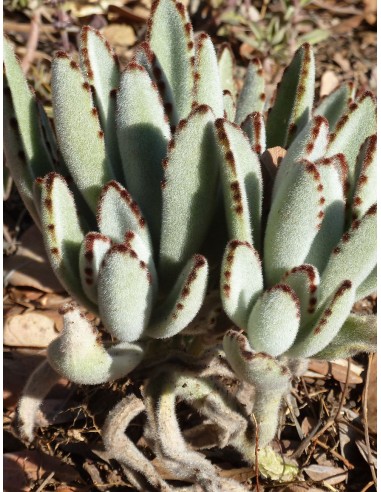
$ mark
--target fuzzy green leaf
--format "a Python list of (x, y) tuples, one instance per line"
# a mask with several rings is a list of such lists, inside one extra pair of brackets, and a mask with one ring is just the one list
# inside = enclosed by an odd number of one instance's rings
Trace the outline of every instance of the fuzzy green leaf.
[(195, 63), (196, 75), (194, 91), (195, 94), (194, 99), (198, 105), (205, 104), (209, 105), (217, 118), (224, 116), (224, 104), (217, 58), (213, 44), (209, 36), (202, 32), (197, 38), (196, 45), (196, 54)]
[(366, 92), (358, 102), (351, 104), (347, 113), (343, 115), (337, 124), (332, 135), (327, 151), (326, 157), (332, 156), (338, 153), (343, 153), (346, 159), (348, 166), (348, 171), (349, 187), (348, 196), (351, 203), (355, 185), (355, 174), (356, 160), (362, 145), (366, 138), (376, 133), (376, 106), (374, 96), (370, 92)]
[(324, 193), (318, 168), (313, 163), (306, 161), (301, 161), (295, 165), (293, 181), (286, 190), (282, 190), (283, 194), (279, 192), (276, 196), (269, 213), (264, 243), (264, 262), (267, 281), (270, 286), (277, 283), (284, 273), (294, 267), (304, 263), (314, 239), (318, 232), (324, 215), (322, 208), (322, 200)]
[(223, 94), (223, 95), (224, 117), (228, 120), (232, 122), (234, 121), (236, 112), (236, 106), (232, 95), (230, 91), (224, 89)]
[(366, 278), (360, 285), (356, 290), (356, 294), (355, 301), (357, 301), (371, 294), (377, 290), (377, 267), (375, 267)]
[(123, 176), (121, 169), (121, 160), (119, 152), (116, 129), (116, 105), (115, 101), (116, 91), (119, 86), (119, 81), (120, 77), (118, 59), (109, 44), (99, 31), (89, 26), (84, 26), (81, 31), (80, 56), (80, 63), (82, 72), (88, 83), (94, 87), (95, 95), (95, 103), (98, 109), (101, 125), (105, 135), (105, 141), (108, 157), (114, 173), (117, 179), (121, 180)]
[(58, 52), (52, 64), (52, 102), (58, 140), (63, 157), (78, 188), (83, 195), (91, 209), (95, 212), (100, 192), (103, 184), (113, 178), (105, 148), (104, 135), (99, 122), (98, 113), (93, 104), (90, 85), (84, 79), (77, 64), (69, 59), (66, 53)]
[(300, 47), (295, 54), (291, 63), (286, 69), (277, 91), (276, 99), (273, 106), (269, 112), (267, 122), (267, 139), (269, 148), (277, 146), (288, 147), (297, 133), (299, 133), (310, 119), (314, 96), (315, 70), (315, 66), (313, 52), (311, 46), (306, 43)]
[(307, 159), (312, 162), (323, 157), (327, 148), (329, 140), (329, 126), (327, 121), (324, 117), (318, 116), (312, 119), (296, 137), (282, 160), (277, 172), (272, 194), (272, 200), (283, 199), (284, 195), (288, 193), (288, 189), (290, 185), (295, 179), (295, 175), (298, 167), (297, 162), (303, 159)]
[(368, 276), (374, 268), (376, 263), (376, 241), (377, 205), (372, 205), (363, 218), (353, 222), (349, 231), (344, 233), (341, 240), (331, 254), (327, 265), (321, 277), (321, 283), (319, 291), (322, 303), (345, 279), (350, 279), (356, 290)]
[(347, 83), (340, 86), (323, 99), (314, 112), (314, 115), (319, 115), (323, 116), (328, 120), (330, 129), (332, 131), (343, 114), (347, 112), (349, 105), (352, 101), (353, 95), (353, 83)]
[(241, 125), (248, 115), (254, 112), (262, 112), (265, 104), (265, 97), (264, 88), (265, 84), (263, 75), (263, 71), (261, 63), (259, 59), (254, 59), (249, 63), (244, 84), (237, 103), (237, 109), (235, 119), (235, 123)]
[(163, 195), (162, 230), (160, 250), (160, 272), (169, 279), (175, 279), (186, 261), (198, 250), (204, 239), (215, 211), (218, 171), (218, 158), (213, 127), (214, 115), (208, 106), (203, 105), (195, 108), (187, 119), (177, 127), (174, 137), (168, 147), (168, 155), (163, 164), (164, 168)]
[(320, 315), (317, 321), (312, 326), (308, 325), (301, 329), (296, 341), (287, 354), (290, 358), (303, 357), (311, 357), (325, 348), (334, 338), (337, 334), (350, 313), (354, 301), (355, 293), (355, 288), (349, 280), (345, 280), (323, 306), (319, 310)]
[(39, 114), (35, 98), (28, 86), (26, 79), (23, 73), (10, 43), (5, 37), (4, 40), (4, 68), (6, 81), (5, 84), (9, 91), (15, 117), (17, 121), (18, 130), (21, 137), (22, 145), (25, 158), (33, 178), (42, 177), (47, 173), (53, 170), (53, 165), (52, 160), (45, 143), (39, 122)]
[(106, 349), (97, 339), (97, 334), (91, 324), (79, 310), (69, 305), (64, 315), (64, 327), (61, 335), (48, 346), (48, 360), (54, 369), (69, 380), (78, 384), (99, 384), (118, 379), (126, 375), (138, 365), (143, 357), (143, 350), (139, 345), (123, 342)]
[(229, 44), (225, 42), (221, 47), (218, 56), (218, 63), (221, 81), (223, 91), (229, 91), (234, 101), (236, 96), (237, 91), (234, 78), (234, 72), (235, 62), (234, 55)]
[(340, 240), (344, 231), (345, 215), (345, 207), (344, 184), (342, 180), (342, 175), (345, 171), (341, 174), (339, 169), (346, 169), (346, 165), (342, 154), (328, 159), (324, 159), (314, 162), (321, 177), (321, 182), (323, 186), (323, 198), (322, 209), (324, 216), (319, 231), (315, 237), (305, 262), (315, 265), (320, 272), (323, 272), (329, 258), (330, 253)]
[(157, 89), (154, 85), (145, 69), (133, 61), (122, 74), (120, 87), (117, 98), (117, 119), (119, 144), (127, 187), (134, 198), (138, 203), (149, 225), (150, 230), (157, 244), (159, 240), (162, 202), (160, 184), (163, 177), (163, 171), (161, 163), (167, 153), (167, 145), (171, 135), (170, 129), (161, 99)]
[(137, 203), (133, 199), (126, 189), (123, 188), (120, 184), (115, 181), (111, 181), (106, 184), (102, 190), (98, 204), (97, 217), (98, 227), (101, 233), (107, 236), (114, 242), (121, 243), (125, 242), (125, 235), (128, 230), (136, 232), (141, 236), (149, 249), (151, 249), (151, 242), (148, 228)]
[(300, 302), (301, 320), (309, 313), (313, 313), (315, 309), (317, 300), (316, 295), (316, 291), (319, 285), (320, 281), (319, 273), (315, 266), (307, 264), (304, 264), (293, 268), (289, 271), (285, 273), (281, 280), (281, 283), (289, 285), (295, 292)]
[(286, 390), (290, 377), (289, 371), (275, 359), (267, 354), (255, 352), (250, 346), (246, 337), (230, 329), (223, 338), (223, 347), (228, 361), (235, 372), (241, 379), (250, 383), (257, 389), (266, 389), (271, 391)]
[(110, 248), (112, 243), (110, 239), (102, 234), (95, 232), (89, 232), (85, 237), (82, 243), (79, 255), (79, 268), (82, 287), (88, 298), (96, 304), (98, 299), (97, 288), (98, 273), (102, 262), (105, 255)]
[(158, 280), (156, 268), (154, 261), (153, 254), (146, 242), (136, 231), (128, 230), (125, 235), (125, 244), (135, 251), (140, 259), (142, 261), (146, 264), (150, 273), (151, 273), (153, 290), (155, 297), (158, 290)]
[(161, 68), (165, 90), (164, 101), (173, 105), (171, 116), (171, 124), (176, 125), (180, 119), (187, 117), (191, 111), (192, 95), (194, 80), (194, 69), (192, 63), (192, 59), (195, 53), (192, 26), (189, 21), (189, 16), (183, 4), (174, 0), (158, 0), (152, 3), (151, 17), (148, 23), (147, 38)]
[(300, 302), (292, 288), (285, 284), (277, 284), (262, 294), (252, 308), (248, 321), (247, 335), (250, 344), (256, 352), (264, 352), (275, 357), (286, 351), (292, 344), (296, 337), (299, 326), (300, 316)]
[(33, 181), (34, 177), (30, 168), (27, 164), (25, 153), (19, 127), (16, 120), (14, 110), (10, 93), (7, 91), (5, 86), (3, 101), (3, 136), (5, 161), (11, 175), (14, 180), (21, 197), (26, 207), (36, 224), (40, 227), (40, 221), (38, 209), (34, 201), (33, 186)]
[(186, 265), (181, 273), (168, 297), (153, 314), (153, 318), (147, 331), (147, 335), (153, 338), (168, 338), (174, 336), (185, 328), (195, 317), (202, 305), (206, 291), (208, 276), (208, 265), (206, 259), (200, 255), (195, 255)]
[(239, 127), (220, 118), (216, 123), (217, 135), (222, 163), (222, 178), (225, 203), (225, 211), (231, 238), (249, 242), (253, 245), (253, 236), (255, 245), (258, 250), (260, 246), (261, 216), (262, 208), (262, 179), (260, 163), (257, 155), (252, 149), (247, 136)]
[(98, 299), (100, 314), (106, 328), (110, 334), (122, 341), (132, 342), (138, 340), (142, 335), (148, 323), (152, 308), (154, 293), (152, 277), (147, 265), (137, 254), (135, 250), (131, 249), (127, 244), (119, 244), (112, 247), (105, 256), (98, 277)]
[(262, 114), (258, 112), (255, 112), (248, 115), (241, 125), (242, 128), (245, 132), (249, 138), (252, 147), (255, 152), (260, 156), (266, 149), (266, 131), (264, 119)]
[(353, 202), (352, 215), (354, 219), (361, 218), (372, 204), (376, 202), (377, 198), (377, 150), (376, 146), (377, 142), (377, 135), (372, 135), (366, 139), (360, 150), (357, 160), (355, 174), (355, 186)]
[(227, 245), (225, 251), (221, 271), (221, 296), (223, 307), (226, 313), (237, 326), (242, 329), (246, 329), (251, 308), (263, 289), (263, 282), (261, 264), (259, 256), (255, 249), (249, 244), (234, 240)]
[(356, 315), (354, 314), (349, 316), (334, 339), (321, 351), (314, 355), (314, 358), (326, 360), (332, 360), (351, 357), (361, 352), (376, 352), (377, 327), (376, 316), (372, 315)]
[(80, 226), (73, 196), (64, 178), (56, 173), (49, 173), (40, 184), (41, 202), (40, 206), (42, 230), (46, 251), (54, 272), (67, 291), (81, 304), (94, 313), (97, 313), (97, 308), (86, 296), (81, 286), (79, 270), (79, 254), (84, 235)]

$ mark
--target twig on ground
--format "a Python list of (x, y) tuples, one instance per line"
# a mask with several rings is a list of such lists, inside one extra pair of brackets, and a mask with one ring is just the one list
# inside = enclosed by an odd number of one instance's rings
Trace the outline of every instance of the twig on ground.
[(44, 490), (45, 486), (49, 484), (55, 473), (54, 471), (50, 473), (45, 479), (35, 492), (42, 492)]
[(38, 44), (40, 31), (41, 17), (41, 12), (38, 7), (34, 12), (31, 19), (30, 29), (30, 33), (28, 39), (26, 47), (26, 53), (23, 58), (21, 62), (21, 66), (22, 70), (26, 75), (34, 59)]
[(324, 449), (329, 451), (332, 455), (338, 459), (349, 469), (354, 469), (354, 465), (351, 463), (343, 456), (333, 449), (328, 445), (317, 439), (315, 443)]

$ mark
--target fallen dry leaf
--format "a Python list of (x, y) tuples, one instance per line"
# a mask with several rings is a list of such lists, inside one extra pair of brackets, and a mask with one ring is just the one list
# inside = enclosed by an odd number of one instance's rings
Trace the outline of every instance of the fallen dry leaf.
[(136, 37), (134, 29), (131, 26), (122, 24), (112, 24), (101, 29), (101, 32), (109, 42), (113, 48), (117, 49), (119, 47), (127, 48), (135, 44), (136, 40)]
[[(331, 362), (315, 359), (310, 359), (308, 367), (309, 370), (305, 373), (305, 376), (316, 377), (326, 376), (330, 374), (338, 381), (342, 383), (345, 383), (347, 375), (348, 361), (345, 359), (339, 359), (333, 362)], [(351, 361), (348, 383), (351, 384), (359, 384), (363, 382), (363, 380), (360, 375), (363, 371), (363, 367), (353, 361)]]
[(337, 467), (317, 465), (314, 464), (307, 467), (303, 468), (303, 470), (312, 480), (317, 481), (322, 481), (327, 484), (332, 485), (338, 484), (346, 480), (347, 476), (347, 471), (341, 468)]
[(21, 245), (18, 249), (16, 254), (5, 258), (4, 261), (4, 284), (22, 287), (30, 287), (47, 292), (63, 292), (63, 288), (56, 278), (46, 256), (41, 234), (37, 227), (33, 225), (20, 237)]
[(3, 488), (4, 492), (19, 492), (32, 490), (33, 483), (46, 477), (49, 473), (54, 472), (54, 478), (62, 482), (82, 481), (79, 473), (71, 466), (64, 463), (59, 459), (36, 450), (25, 450), (17, 452), (5, 454), (3, 464), (4, 479)]
[(333, 60), (337, 63), (344, 72), (346, 72), (350, 71), (351, 68), (349, 60), (345, 58), (344, 57), (341, 52), (336, 52), (333, 56)]
[(319, 488), (314, 487), (310, 487), (310, 485), (301, 483), (299, 484), (292, 484), (282, 488), (271, 489), (271, 491), (269, 492), (307, 492), (305, 491), (312, 492), (324, 492), (324, 490)]
[(369, 430), (373, 433), (377, 433), (377, 355), (375, 354), (370, 365), (368, 369), (369, 373), (369, 381), (368, 400), (367, 404), (368, 410), (368, 424)]
[(33, 311), (6, 318), (4, 326), (3, 342), (5, 346), (20, 347), (29, 347), (42, 348), (47, 347), (52, 340), (56, 338), (58, 334), (55, 328), (55, 323), (53, 319), (40, 312)]
[(339, 80), (336, 74), (332, 70), (328, 70), (323, 73), (323, 74), (321, 78), (320, 93), (320, 97), (323, 97), (331, 93), (339, 84)]

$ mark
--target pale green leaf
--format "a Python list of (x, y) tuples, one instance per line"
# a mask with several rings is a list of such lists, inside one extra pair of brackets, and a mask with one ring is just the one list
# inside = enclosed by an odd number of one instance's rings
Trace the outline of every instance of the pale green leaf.
[(98, 301), (101, 318), (108, 332), (119, 340), (131, 342), (139, 340), (148, 324), (152, 308), (154, 293), (151, 274), (145, 262), (138, 257), (137, 253), (126, 244), (119, 244), (112, 247), (105, 256), (98, 277)]
[(248, 115), (241, 125), (242, 128), (245, 132), (249, 138), (252, 147), (255, 152), (260, 156), (266, 149), (266, 129), (264, 119), (262, 114), (258, 112), (255, 112)]
[(232, 95), (230, 91), (224, 89), (223, 94), (224, 116), (226, 119), (232, 122), (234, 121), (235, 117), (236, 110), (236, 106)]
[(301, 46), (295, 54), (291, 63), (286, 69), (277, 91), (275, 102), (268, 114), (267, 125), (267, 139), (269, 148), (280, 146), (285, 148), (289, 146), (296, 134), (300, 132), (309, 120), (310, 118), (313, 105), (315, 76), (315, 66), (312, 48), (307, 42)]
[(377, 267), (375, 267), (366, 278), (359, 286), (356, 291), (356, 296), (355, 301), (357, 301), (364, 298), (373, 293), (376, 292), (377, 288)]
[(348, 194), (349, 201), (351, 202), (355, 185), (355, 172), (356, 162), (360, 149), (366, 138), (376, 133), (376, 106), (374, 96), (370, 92), (366, 92), (357, 102), (350, 105), (348, 110), (338, 122), (333, 132), (327, 151), (326, 157), (332, 156), (338, 153), (343, 153), (346, 159), (348, 166), (349, 189)]
[(52, 100), (54, 116), (59, 146), (66, 164), (78, 188), (83, 195), (91, 209), (95, 212), (100, 192), (103, 185), (113, 177), (109, 162), (106, 153), (103, 131), (101, 129), (97, 110), (93, 105), (90, 85), (84, 79), (77, 64), (69, 59), (66, 53), (58, 52), (52, 63)]
[(243, 87), (239, 96), (237, 104), (237, 109), (235, 119), (235, 123), (241, 125), (248, 115), (254, 112), (262, 112), (265, 104), (265, 96), (264, 89), (265, 85), (262, 66), (259, 59), (254, 59), (249, 63)]
[(143, 349), (138, 345), (125, 342), (112, 346), (107, 350), (98, 339), (96, 332), (90, 323), (80, 311), (72, 306), (68, 306), (64, 315), (64, 327), (62, 333), (49, 345), (47, 354), (49, 362), (56, 371), (70, 381), (79, 384), (99, 384), (118, 379), (126, 375), (138, 365), (143, 357)]
[(196, 43), (196, 49), (195, 68), (196, 72), (195, 76), (194, 99), (197, 104), (206, 104), (210, 106), (217, 118), (224, 116), (224, 104), (217, 58), (213, 44), (209, 36), (202, 32), (197, 38)]
[(357, 160), (355, 174), (355, 185), (352, 210), (352, 218), (356, 219), (361, 218), (372, 204), (376, 202), (377, 198), (377, 135), (372, 135), (366, 139), (360, 150)]
[(176, 125), (180, 119), (186, 118), (191, 111), (192, 93), (194, 82), (194, 48), (193, 31), (188, 14), (183, 4), (174, 0), (158, 0), (152, 4), (151, 16), (148, 24), (147, 39), (157, 59), (162, 71), (163, 81), (166, 87), (164, 98), (166, 103), (172, 103), (171, 124)]
[(125, 188), (115, 181), (111, 181), (103, 187), (99, 200), (97, 214), (97, 220), (99, 231), (108, 237), (114, 242), (121, 243), (125, 242), (125, 235), (128, 230), (136, 232), (141, 236), (149, 249), (151, 249), (151, 240), (146, 222), (137, 204)]
[(233, 240), (226, 247), (223, 259), (221, 271), (221, 298), (224, 310), (231, 320), (241, 329), (246, 329), (249, 316), (252, 306), (262, 291), (263, 287), (263, 282), (261, 264), (259, 256), (255, 249), (248, 243)]
[(235, 101), (237, 91), (234, 78), (234, 73), (235, 61), (233, 53), (229, 44), (225, 43), (221, 45), (220, 50), (218, 54), (218, 62), (220, 74), (222, 89), (229, 91)]
[(56, 173), (49, 173), (39, 185), (41, 200), (40, 204), (42, 232), (46, 251), (54, 272), (66, 290), (81, 304), (91, 311), (97, 314), (97, 308), (86, 296), (81, 286), (79, 270), (79, 254), (84, 235), (80, 226), (73, 196), (64, 178)]
[(272, 356), (277, 357), (290, 348), (296, 337), (298, 331), (300, 319), (300, 302), (292, 288), (285, 284), (277, 284), (270, 289), (265, 291), (255, 303), (250, 313), (248, 321), (247, 335), (250, 344), (256, 352), (264, 352)]
[(160, 273), (168, 279), (174, 279), (178, 275), (184, 264), (199, 248), (204, 240), (212, 219), (216, 204), (217, 194), (218, 158), (213, 127), (214, 115), (208, 106), (204, 105), (195, 108), (187, 119), (177, 127), (175, 134), (168, 147), (168, 155), (163, 164), (164, 168), (163, 195), (162, 230), (160, 250)]
[(353, 85), (352, 83), (347, 83), (341, 85), (322, 100), (314, 112), (315, 116), (319, 115), (323, 116), (328, 120), (330, 129), (332, 131), (343, 114), (349, 109), (349, 105), (352, 101)]
[(168, 338), (174, 336), (185, 328), (195, 317), (202, 305), (206, 291), (208, 276), (208, 265), (206, 259), (200, 255), (195, 255), (185, 266), (167, 298), (160, 305), (157, 310), (153, 313), (152, 320), (147, 330), (147, 335), (153, 338)]
[(159, 243), (162, 201), (160, 184), (163, 177), (162, 161), (167, 154), (167, 145), (171, 135), (170, 129), (160, 96), (157, 89), (154, 85), (145, 69), (141, 66), (132, 62), (122, 74), (120, 87), (117, 98), (117, 118), (119, 146), (122, 157), (125, 180), (129, 191), (140, 206), (156, 244)]
[(316, 322), (306, 326), (301, 329), (295, 342), (286, 355), (292, 358), (302, 357), (304, 358), (311, 357), (322, 350), (334, 339), (350, 313), (354, 301), (355, 293), (355, 288), (349, 280), (344, 280), (335, 292), (321, 308), (319, 311), (319, 316)]
[(377, 326), (377, 318), (373, 315), (359, 315), (351, 314), (347, 319), (334, 339), (321, 351), (314, 355), (314, 358), (326, 360), (332, 360), (352, 357), (361, 352), (376, 352)]
[(308, 264), (304, 264), (293, 268), (289, 271), (285, 273), (281, 280), (281, 283), (289, 285), (295, 292), (300, 302), (301, 319), (303, 320), (308, 313), (312, 314), (315, 310), (317, 300), (316, 295), (316, 291), (319, 285), (320, 281), (319, 273), (315, 266)]

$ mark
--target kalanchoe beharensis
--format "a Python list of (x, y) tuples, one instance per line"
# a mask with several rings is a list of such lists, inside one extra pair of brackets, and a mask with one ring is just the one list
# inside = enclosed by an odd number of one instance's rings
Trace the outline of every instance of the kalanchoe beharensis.
[[(157, 0), (153, 3), (145, 41), (138, 46), (132, 60), (122, 72), (110, 47), (98, 32), (88, 26), (82, 29), (79, 65), (60, 51), (52, 63), (52, 101), (57, 140), (43, 109), (29, 90), (9, 43), (5, 40), (5, 157), (27, 208), (42, 231), (49, 259), (59, 280), (77, 302), (98, 316), (112, 340), (104, 341), (74, 303), (64, 308), (64, 330), (48, 349), (48, 360), (31, 375), (19, 407), (20, 431), (29, 440), (33, 435), (34, 417), (40, 401), (61, 374), (78, 384), (95, 384), (122, 378), (138, 365), (149, 374), (141, 400), (130, 395), (114, 408), (104, 426), (103, 439), (110, 457), (117, 459), (136, 490), (147, 490), (147, 484), (159, 490), (173, 490), (123, 431), (140, 412), (147, 411), (146, 438), (155, 454), (177, 478), (196, 484), (189, 490), (222, 491), (245, 490), (239, 483), (221, 478), (198, 449), (234, 446), (250, 464), (258, 457), (256, 439), (263, 450), (277, 429), (279, 407), (298, 362), (312, 356), (332, 358), (374, 349), (374, 319), (349, 314), (354, 301), (374, 290), (375, 274), (375, 102), (368, 92), (355, 99), (352, 85), (342, 86), (313, 108), (314, 60), (310, 45), (301, 46), (285, 73), (270, 111), (265, 97), (263, 69), (258, 59), (250, 62), (240, 95), (235, 88), (233, 52), (225, 44), (217, 56), (208, 34), (194, 34), (184, 5), (174, 0)], [(208, 262), (199, 252), (214, 219), (224, 207), (229, 238), (221, 270), (222, 307), (241, 332), (231, 330), (224, 336), (224, 354), (206, 325), (191, 324), (206, 297)], [(183, 400), (205, 418), (204, 423), (181, 433), (176, 414), (177, 400)], [(235, 397), (219, 383), (221, 377), (241, 381), (241, 389)], [(164, 345), (149, 340), (170, 338), (183, 333), (182, 344)], [(219, 308), (205, 314), (213, 327)], [(268, 157), (276, 154), (282, 158), (279, 167)], [(194, 446), (191, 452), (183, 436)]]

